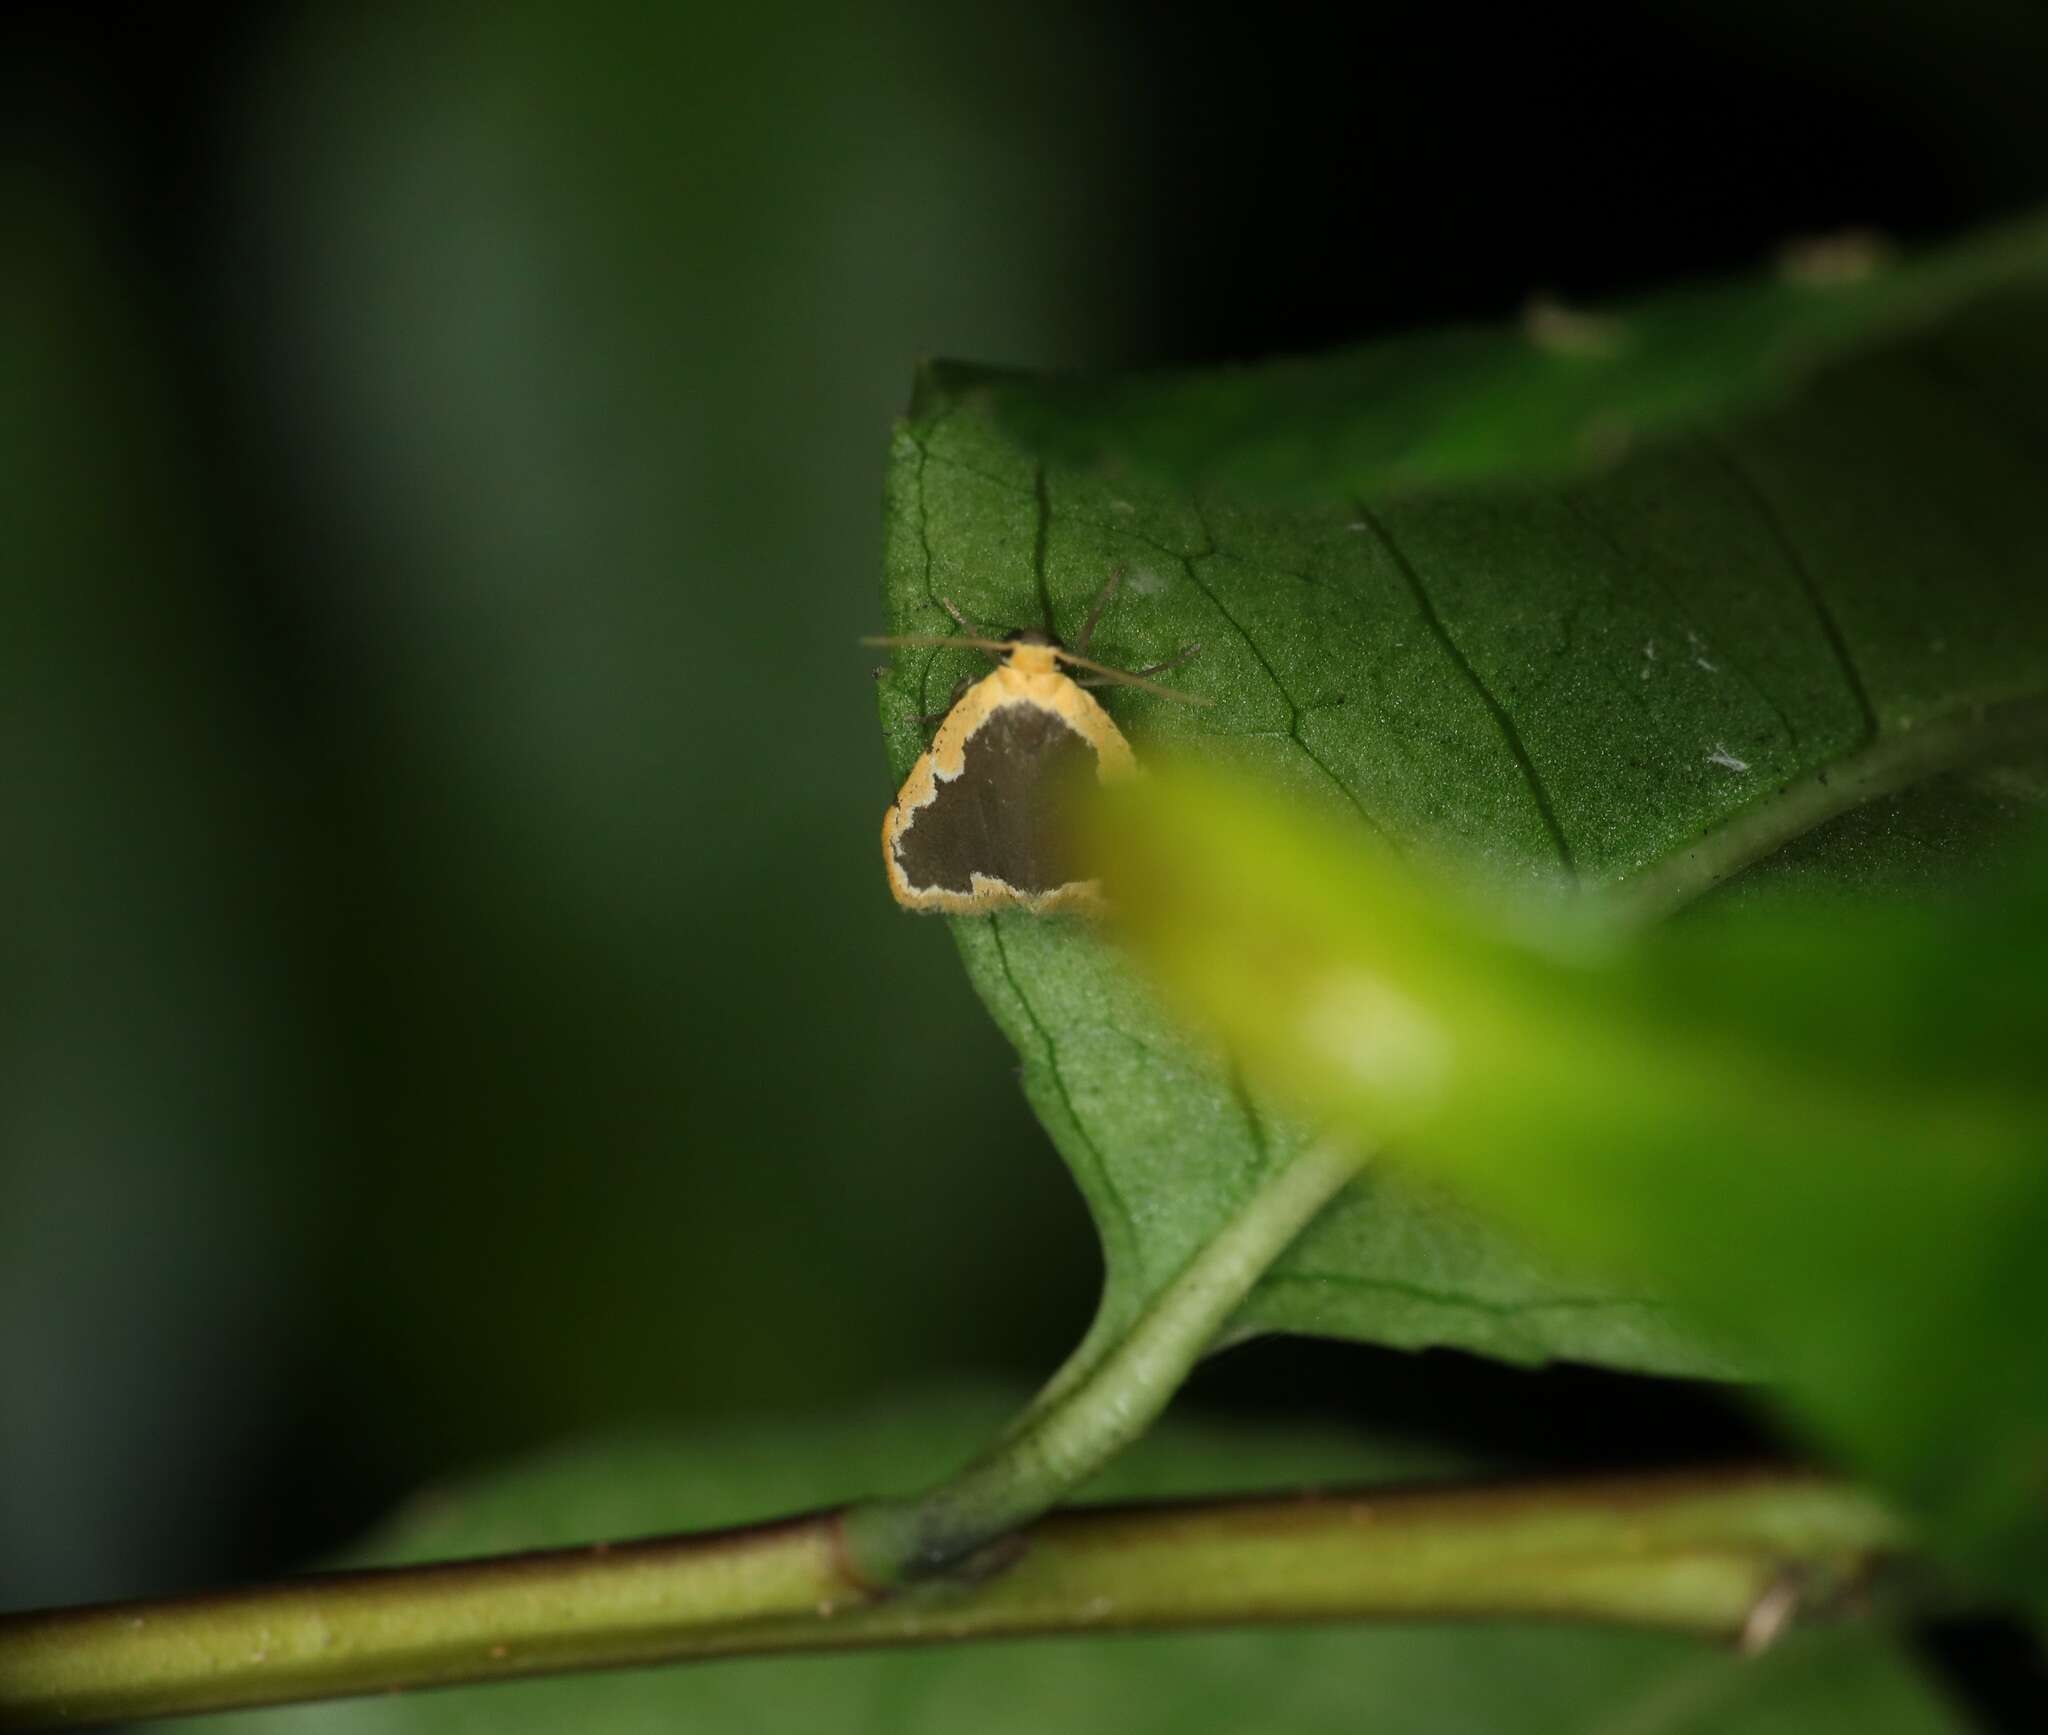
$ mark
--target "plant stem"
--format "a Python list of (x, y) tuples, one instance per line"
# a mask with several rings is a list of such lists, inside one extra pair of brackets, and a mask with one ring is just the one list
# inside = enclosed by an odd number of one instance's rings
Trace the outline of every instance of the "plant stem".
[(945, 1569), (980, 1547), (1043, 1514), (1148, 1428), (1261, 1276), (1331, 1198), (1357, 1175), (1365, 1159), (1356, 1147), (1327, 1140), (1306, 1148), (1268, 1175), (1227, 1224), (1203, 1246), (1106, 1353), (1089, 1339), (996, 1445), (954, 1477), (921, 1495), (857, 1506), (847, 1515), (845, 1539), (850, 1565), (872, 1585), (892, 1586)]
[(885, 1596), (858, 1587), (840, 1555), (840, 1513), (745, 1529), (476, 1561), (333, 1575), (217, 1595), (0, 1617), (0, 1730), (26, 1730), (690, 1658), (942, 1642), (1019, 1635), (1351, 1619), (1539, 1618), (1615, 1622), (1726, 1638), (1743, 1634), (1762, 1607), (1779, 1613), (1792, 1586), (1803, 1609), (1826, 1609), (1857, 1589), (1904, 1538), (1896, 1519), (1862, 1493), (1801, 1475), (1750, 1471), (1305, 1497), (1298, 1494), (1066, 1511), (1027, 1528), (983, 1575), (930, 1580)]

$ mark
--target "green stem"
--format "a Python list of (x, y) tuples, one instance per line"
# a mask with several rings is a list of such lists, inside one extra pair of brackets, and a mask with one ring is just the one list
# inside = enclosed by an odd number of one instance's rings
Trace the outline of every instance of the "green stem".
[(1613, 1622), (1727, 1638), (1760, 1631), (1762, 1613), (1782, 1614), (1790, 1586), (1805, 1611), (1836, 1606), (1906, 1541), (1896, 1520), (1863, 1494), (1801, 1475), (1735, 1472), (1305, 1497), (1297, 1494), (1062, 1512), (1023, 1531), (987, 1575), (935, 1579), (883, 1596), (855, 1585), (840, 1554), (840, 1514), (740, 1530), (467, 1562), (341, 1574), (188, 1599), (0, 1616), (0, 1730), (31, 1730), (681, 1659), (947, 1642), (1017, 1635), (1363, 1619), (1534, 1618)]
[(1668, 915), (1818, 826), (1880, 796), (1898, 791), (1931, 776), (2033, 752), (2048, 746), (2048, 698), (2022, 697), (1967, 710), (1883, 735), (1857, 751), (1798, 778), (1716, 825), (1692, 844), (1671, 851), (1641, 871), (1618, 878), (1604, 891), (1603, 906), (1624, 922), (1646, 923)]
[(1092, 1335), (1014, 1426), (986, 1453), (949, 1481), (921, 1495), (854, 1508), (847, 1518), (846, 1545), (853, 1568), (875, 1585), (894, 1585), (946, 1568), (983, 1545), (1044, 1513), (1147, 1429), (1262, 1275), (1331, 1198), (1356, 1176), (1364, 1160), (1357, 1148), (1326, 1142), (1308, 1147), (1272, 1173), (1106, 1353)]

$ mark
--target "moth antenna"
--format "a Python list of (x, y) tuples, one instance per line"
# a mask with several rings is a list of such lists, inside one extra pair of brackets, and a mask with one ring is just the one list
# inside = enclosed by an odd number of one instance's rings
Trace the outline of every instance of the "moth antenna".
[(1000, 658), (1014, 649), (1013, 645), (985, 637), (935, 634), (909, 634), (888, 636), (863, 636), (858, 642), (864, 646), (878, 648), (922, 648), (943, 647), (980, 649)]
[(1054, 653), (1061, 661), (1090, 671), (1106, 682), (1130, 686), (1169, 700), (1201, 706), (1214, 704), (1210, 698), (1189, 694), (1165, 687), (1140, 675), (1116, 669), (1065, 649), (1055, 649)]

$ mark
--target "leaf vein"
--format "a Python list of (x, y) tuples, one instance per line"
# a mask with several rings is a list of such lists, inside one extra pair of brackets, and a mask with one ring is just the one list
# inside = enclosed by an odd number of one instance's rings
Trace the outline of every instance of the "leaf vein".
[(1703, 433), (1698, 436), (1700, 445), (1720, 463), (1770, 537), (1812, 610), (1859, 714), (1861, 735), (1855, 747), (1868, 747), (1882, 731), (1873, 702), (1838, 620), (1782, 520), (1759, 485), (1726, 441)]
[(1241, 1067), (1234, 1058), (1226, 1063), (1227, 1084), (1233, 1099), (1243, 1116), (1262, 1170), (1271, 1166), (1271, 1149), (1263, 1122), (1250, 1096)]
[[(1072, 505), (1062, 505), (1059, 516), (1064, 520), (1144, 545), (1170, 560), (1179, 561), (1185, 558), (1185, 551), (1165, 544), (1124, 522), (1077, 510)], [(945, 469), (951, 469), (1021, 498), (1037, 499), (1037, 490), (944, 454), (931, 454), (931, 462)]]
[(1404, 582), (1422, 620), (1476, 696), (1481, 700), (1522, 776), (1566, 874), (1576, 882), (1577, 870), (1573, 851), (1557, 817), (1547, 789), (1510, 714), (1479, 674), (1443, 621), (1412, 563), (1378, 515), (1362, 503), (1356, 508)]
[(1196, 565), (1201, 559), (1214, 558), (1219, 552), (1213, 534), (1197, 503), (1195, 512), (1204, 532), (1205, 549), (1198, 555), (1179, 555), (1180, 563), (1188, 579), (1245, 644), (1288, 710), (1287, 736), (1340, 794), (1373, 833), (1389, 843), (1384, 827), (1366, 808), (1357, 794), (1307, 742), (1300, 732), (1304, 712), (1256, 640), (1223, 603), (1214, 589), (1202, 579)]
[[(988, 922), (1000, 970), (1040, 1043), (1045, 1070), (1092, 1167), (1100, 1194), (1108, 1202), (1122, 1231), (1120, 1252), (1126, 1257), (1140, 1245), (1136, 1216), (1114, 1180), (1110, 1167), (1079, 1113), (1061, 1069), (1056, 1042), (1012, 966), (999, 915), (990, 914)], [(1105, 1234), (1105, 1262), (1112, 1262), (1112, 1251)]]
[[(926, 471), (930, 456), (926, 440), (913, 432), (911, 438), (918, 452), (918, 461), (914, 481), (914, 493), (917, 506), (919, 543), (922, 551), (924, 591), (929, 605), (935, 612), (941, 610), (934, 589), (934, 558), (929, 535), (929, 510), (926, 489)], [(929, 715), (932, 708), (930, 700), (930, 675), (941, 653), (934, 648), (924, 659), (918, 682), (920, 716)]]
[(1057, 637), (1047, 574), (1047, 560), (1051, 521), (1051, 507), (1045, 465), (1041, 462), (1034, 466), (1033, 492), (1035, 505), (1034, 539), (1032, 561), (1041, 619), (1047, 632)]

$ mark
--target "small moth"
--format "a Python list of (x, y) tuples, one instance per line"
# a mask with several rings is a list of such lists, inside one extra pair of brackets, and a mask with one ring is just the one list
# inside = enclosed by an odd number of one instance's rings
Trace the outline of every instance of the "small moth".
[[(1064, 787), (1091, 774), (1104, 784), (1135, 775), (1136, 763), (1125, 737), (1087, 688), (1116, 682), (1189, 703), (1208, 702), (1158, 686), (1146, 677), (1183, 664), (1201, 649), (1193, 644), (1164, 663), (1130, 674), (1091, 660), (1085, 653), (1101, 615), (1116, 591), (1121, 574), (1114, 572), (1096, 599), (1071, 651), (1048, 630), (1021, 629), (997, 640), (977, 631), (948, 599), (939, 599), (962, 629), (961, 635), (914, 635), (863, 640), (881, 646), (955, 646), (982, 649), (997, 665), (993, 673), (957, 687), (929, 750), (919, 758), (883, 820), (882, 841), (886, 875), (894, 898), (907, 909), (965, 916), (1016, 907), (1038, 914), (1101, 908), (1100, 882), (1077, 877), (1066, 857), (1057, 809)], [(1089, 671), (1088, 679), (1076, 680), (1066, 668)]]

